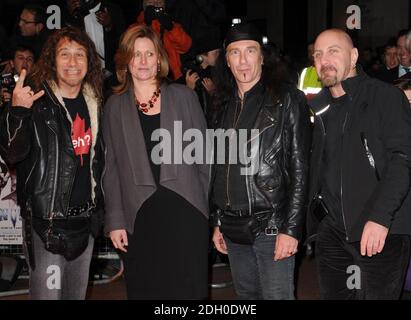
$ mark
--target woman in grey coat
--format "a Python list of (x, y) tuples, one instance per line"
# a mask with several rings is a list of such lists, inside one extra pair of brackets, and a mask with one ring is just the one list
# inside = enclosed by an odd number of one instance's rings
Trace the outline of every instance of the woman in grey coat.
[[(144, 26), (135, 26), (128, 29), (122, 37), (116, 57), (117, 73), (120, 83), (107, 102), (104, 111), (103, 132), (106, 145), (106, 167), (103, 180), (106, 205), (105, 230), (109, 235), (115, 247), (121, 251), (124, 262), (128, 299), (202, 299), (207, 297), (208, 213), (208, 196), (209, 170), (202, 158), (207, 152), (201, 152), (206, 134), (206, 124), (196, 94), (185, 86), (167, 83), (168, 65), (166, 54), (157, 35), (150, 29)], [(185, 140), (190, 133), (195, 132), (194, 144)], [(194, 146), (196, 161), (193, 160), (189, 145)]]

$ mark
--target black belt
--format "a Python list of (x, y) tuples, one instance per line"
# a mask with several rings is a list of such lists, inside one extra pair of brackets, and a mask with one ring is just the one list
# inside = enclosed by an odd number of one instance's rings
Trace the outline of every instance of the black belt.
[(217, 213), (221, 215), (236, 216), (240, 217), (249, 216), (253, 215), (257, 217), (268, 215), (268, 214), (274, 212), (271, 210), (264, 210), (255, 212), (251, 212), (247, 209), (234, 210), (230, 209), (229, 210), (217, 209)]
[[(217, 216), (225, 216), (223, 215), (240, 217), (249, 216), (253, 215), (260, 223), (268, 223), (268, 221), (271, 217), (273, 211), (271, 210), (266, 210), (254, 212), (251, 213), (248, 209), (234, 210), (229, 210), (217, 209)], [(263, 229), (266, 235), (277, 235), (279, 231), (277, 227), (275, 226), (268, 226), (266, 225)]]
[(87, 213), (95, 209), (95, 204), (91, 200), (86, 203), (86, 204), (74, 207), (69, 207), (67, 211), (67, 216), (78, 216), (84, 214), (82, 213)]
[(233, 210), (229, 209), (229, 210), (218, 209), (217, 212), (222, 215), (235, 216), (241, 217), (244, 216), (249, 216), (251, 215), (249, 210), (247, 209)]

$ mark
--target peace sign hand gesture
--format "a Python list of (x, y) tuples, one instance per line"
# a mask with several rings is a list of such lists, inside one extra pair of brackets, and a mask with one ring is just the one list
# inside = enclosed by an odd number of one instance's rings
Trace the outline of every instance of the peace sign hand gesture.
[(42, 96), (45, 94), (44, 90), (42, 90), (34, 94), (30, 86), (27, 86), (23, 87), (24, 82), (26, 75), (26, 70), (22, 68), (19, 78), (13, 91), (12, 102), (12, 106), (15, 107), (20, 107), (31, 108), (34, 102)]

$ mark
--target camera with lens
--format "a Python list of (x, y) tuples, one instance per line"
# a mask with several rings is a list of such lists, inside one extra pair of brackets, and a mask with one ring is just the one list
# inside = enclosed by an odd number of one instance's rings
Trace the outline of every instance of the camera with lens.
[(91, 9), (92, 9), (96, 6), (98, 1), (96, 0), (80, 0), (80, 5), (75, 9), (73, 13), (73, 17), (76, 19), (82, 19), (89, 14)]
[(0, 88), (5, 88), (7, 91), (11, 93), (15, 87), (16, 83), (17, 82), (19, 77), (17, 74), (7, 73), (0, 76)]
[(190, 70), (191, 70), (190, 75), (193, 73), (197, 73), (200, 79), (199, 80), (201, 83), (203, 76), (203, 70), (200, 66), (201, 63), (197, 63), (199, 62), (195, 59), (192, 59), (183, 64), (182, 71), (184, 75)]
[(153, 9), (155, 14), (157, 17), (161, 15), (165, 12), (165, 9), (162, 7), (154, 7), (154, 9)]
[(202, 82), (204, 78), (211, 78), (211, 69), (209, 68), (204, 69), (200, 66), (203, 61), (201, 55), (197, 55), (196, 57), (184, 63), (183, 62), (182, 72), (184, 76), (185, 78), (185, 76), (189, 70), (191, 70), (190, 75), (194, 73), (197, 73), (199, 77), (198, 81), (196, 83), (196, 90), (200, 90), (203, 89)]
[(171, 29), (172, 27), (172, 21), (171, 19), (166, 12), (165, 8), (163, 7), (158, 7), (151, 5), (149, 5), (145, 7), (144, 12), (144, 18), (146, 25), (151, 26), (152, 21), (157, 20), (161, 23), (161, 25), (167, 29)]
[(157, 19), (161, 16), (166, 13), (164, 7), (158, 7), (151, 5), (149, 5), (145, 7), (145, 14), (149, 14), (147, 15), (152, 16), (153, 19)]

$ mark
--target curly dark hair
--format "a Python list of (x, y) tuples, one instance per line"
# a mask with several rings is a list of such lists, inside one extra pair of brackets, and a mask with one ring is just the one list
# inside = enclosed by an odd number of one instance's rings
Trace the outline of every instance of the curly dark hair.
[[(264, 63), (262, 67), (261, 81), (264, 87), (269, 90), (274, 99), (279, 98), (285, 93), (290, 86), (295, 86), (291, 77), (289, 68), (281, 56), (275, 45), (271, 43), (261, 46), (261, 50), (263, 57)], [(213, 95), (213, 102), (212, 104), (213, 112), (221, 110), (222, 106), (226, 105), (232, 95), (233, 89), (236, 88), (236, 81), (230, 69), (228, 67), (224, 50), (223, 53), (219, 55), (213, 75), (213, 80), (216, 88), (218, 88)]]
[(76, 42), (85, 48), (87, 52), (87, 59), (88, 63), (87, 68), (87, 73), (82, 83), (87, 83), (92, 88), (96, 97), (99, 101), (99, 105), (101, 105), (103, 98), (102, 92), (103, 78), (101, 63), (95, 47), (94, 43), (85, 32), (77, 28), (71, 27), (66, 27), (55, 31), (49, 36), (43, 48), (38, 61), (34, 66), (29, 80), (37, 90), (40, 90), (42, 85), (42, 81), (47, 80), (54, 80), (57, 84), (56, 59), (56, 50), (60, 40), (65, 39)]

